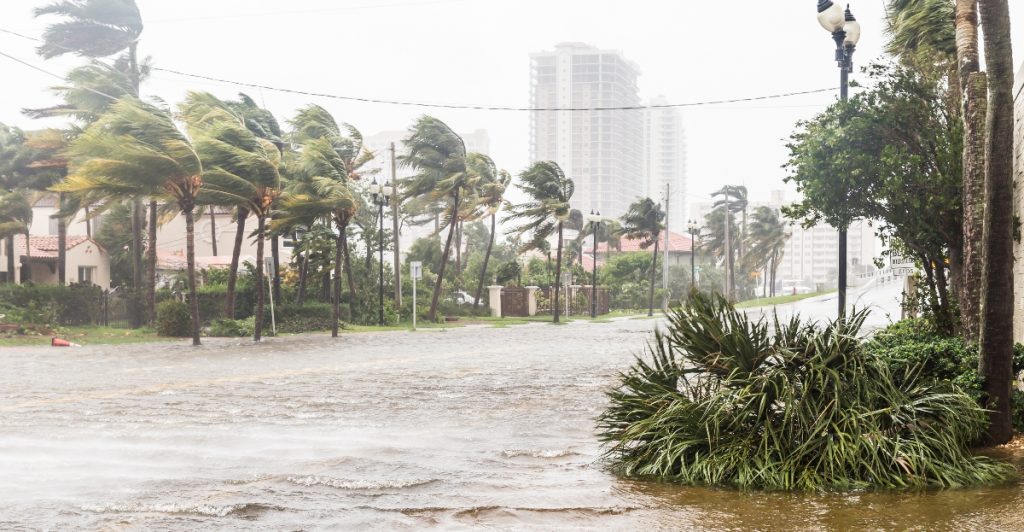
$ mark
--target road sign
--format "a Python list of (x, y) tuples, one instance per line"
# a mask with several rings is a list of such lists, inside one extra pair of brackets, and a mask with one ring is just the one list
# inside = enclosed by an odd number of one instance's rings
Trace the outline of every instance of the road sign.
[(422, 279), (422, 262), (418, 261), (410, 263), (411, 274), (414, 279), (418, 280)]
[(892, 268), (892, 272), (894, 276), (908, 276), (914, 273), (915, 269), (911, 267), (900, 267), (896, 268)]

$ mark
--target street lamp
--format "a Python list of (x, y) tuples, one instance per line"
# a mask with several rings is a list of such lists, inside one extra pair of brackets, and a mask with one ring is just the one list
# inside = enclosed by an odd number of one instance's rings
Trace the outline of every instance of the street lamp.
[(695, 272), (696, 236), (699, 232), (700, 228), (696, 220), (689, 220), (687, 228), (691, 238), (691, 292), (695, 290)]
[[(823, 28), (831, 33), (836, 45), (835, 58), (841, 74), (840, 96), (842, 101), (848, 101), (849, 75), (853, 70), (853, 63), (852, 58), (861, 35), (861, 27), (853, 15), (848, 5), (845, 12), (841, 7), (830, 0), (819, 0), (817, 6), (819, 22)], [(845, 314), (846, 300), (847, 270), (847, 227), (839, 227), (838, 256), (838, 306), (839, 318)]]
[(384, 310), (383, 306), (384, 302), (383, 255), (384, 249), (383, 226), (384, 221), (383, 212), (385, 206), (389, 205), (390, 197), (393, 193), (393, 189), (386, 180), (383, 186), (378, 184), (375, 178), (369, 188), (374, 204), (378, 206), (379, 230), (378, 240), (379, 254), (379, 325), (384, 326)]
[(605, 217), (602, 217), (599, 211), (591, 210), (590, 214), (585, 217), (586, 221), (590, 222), (593, 228), (593, 267), (592, 271), (591, 306), (591, 318), (596, 318), (596, 285), (597, 263), (598, 229), (601, 223), (605, 222)]

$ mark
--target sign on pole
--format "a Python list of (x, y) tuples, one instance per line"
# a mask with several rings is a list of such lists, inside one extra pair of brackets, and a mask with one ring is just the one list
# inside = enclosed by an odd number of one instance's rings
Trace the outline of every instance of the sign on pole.
[(414, 279), (418, 280), (422, 279), (422, 262), (418, 261), (414, 261), (416, 262), (411, 262), (411, 274)]
[(416, 331), (416, 323), (418, 311), (417, 306), (417, 281), (422, 278), (422, 261), (415, 261), (410, 263), (410, 271), (413, 282), (412, 326), (412, 329)]

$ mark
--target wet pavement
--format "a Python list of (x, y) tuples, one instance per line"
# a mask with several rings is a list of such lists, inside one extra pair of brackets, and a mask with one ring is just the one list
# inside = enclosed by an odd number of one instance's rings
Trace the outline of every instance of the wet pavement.
[(814, 495), (758, 494), (699, 488), (685, 488), (619, 480), (604, 471), (593, 423), (605, 403), (603, 394), (648, 339), (657, 320), (622, 320), (611, 323), (534, 324), (502, 328), (469, 327), (439, 331), (352, 334), (335, 341), (323, 336), (274, 339), (257, 346), (241, 341), (209, 341), (201, 349), (177, 344), (62, 349), (1, 348), (0, 357), (0, 530), (41, 529), (191, 530), (446, 529), (626, 530), (733, 529), (1021, 529), (1024, 493), (1020, 485), (939, 493)]

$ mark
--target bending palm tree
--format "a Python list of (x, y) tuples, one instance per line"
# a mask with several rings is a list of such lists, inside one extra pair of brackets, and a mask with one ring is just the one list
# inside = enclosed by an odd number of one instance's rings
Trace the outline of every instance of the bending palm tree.
[(245, 127), (243, 119), (231, 112), (228, 104), (207, 93), (190, 93), (181, 107), (181, 113), (194, 139), (195, 148), (203, 163), (205, 184), (200, 202), (209, 205), (233, 205), (255, 215), (257, 219), (256, 286), (256, 304), (254, 326), (254, 341), (259, 342), (262, 336), (265, 297), (264, 282), (264, 245), (266, 238), (266, 223), (280, 188), (280, 152), (272, 142), (258, 137)]
[(14, 241), (16, 235), (26, 235), (26, 250), (30, 250), (29, 241), (29, 230), (33, 216), (32, 206), (29, 200), (27, 191), (11, 191), (0, 194), (0, 239), (6, 240), (7, 276), (7, 283), (14, 283), (18, 281), (14, 278), (16, 253)]
[(754, 210), (748, 236), (748, 265), (753, 270), (763, 268), (765, 273), (765, 293), (767, 297), (767, 286), (771, 285), (771, 295), (775, 296), (775, 280), (777, 271), (784, 254), (786, 243), (788, 239), (783, 222), (779, 218), (777, 211), (768, 207), (759, 207)]
[(654, 291), (658, 259), (659, 238), (664, 227), (665, 214), (660, 205), (649, 198), (643, 198), (633, 203), (626, 214), (622, 218), (623, 223), (622, 232), (628, 238), (639, 241), (640, 249), (646, 249), (653, 244), (653, 250), (650, 280), (649, 301), (649, 316), (653, 316)]
[(506, 171), (498, 169), (489, 156), (473, 153), (468, 156), (467, 165), (478, 178), (476, 185), (476, 197), (475, 206), (481, 210), (480, 215), (490, 217), (491, 225), (489, 238), (474, 300), (473, 310), (477, 309), (481, 296), (496, 235), (496, 216), (504, 201), (504, 195), (511, 182), (511, 175)]
[(559, 323), (560, 307), (559, 302), (560, 292), (564, 226), (571, 214), (570, 201), (574, 192), (574, 183), (564, 173), (557, 163), (549, 161), (535, 163), (520, 174), (519, 188), (526, 194), (528, 200), (524, 203), (513, 206), (507, 220), (522, 222), (513, 231), (518, 234), (532, 233), (532, 237), (526, 249), (538, 248), (540, 242), (546, 242), (548, 238), (557, 232), (558, 240), (556, 258), (556, 271), (554, 283), (553, 318), (554, 323)]
[(131, 98), (126, 98), (113, 105), (110, 111), (72, 142), (69, 153), (72, 163), (71, 175), (55, 190), (69, 193), (89, 203), (100, 197), (119, 199), (148, 196), (165, 196), (175, 201), (186, 222), (186, 248), (192, 321), (193, 345), (200, 345), (199, 311), (196, 291), (194, 215), (197, 195), (202, 185), (202, 164), (189, 139), (177, 128), (169, 111)]
[(402, 157), (402, 164), (415, 170), (417, 174), (401, 182), (402, 199), (425, 197), (435, 201), (447, 200), (450, 209), (446, 213), (449, 232), (446, 241), (428, 315), (429, 321), (435, 321), (437, 307), (443, 286), (444, 274), (450, 254), (464, 195), (471, 188), (475, 178), (467, 170), (467, 156), (464, 141), (447, 124), (433, 117), (425, 116), (419, 119), (409, 131), (409, 136), (403, 141), (408, 153)]

